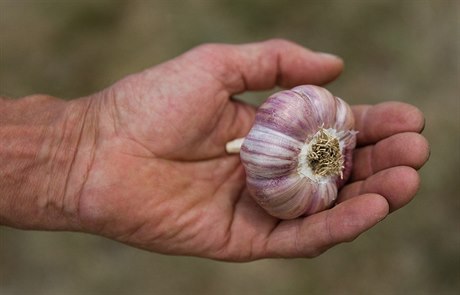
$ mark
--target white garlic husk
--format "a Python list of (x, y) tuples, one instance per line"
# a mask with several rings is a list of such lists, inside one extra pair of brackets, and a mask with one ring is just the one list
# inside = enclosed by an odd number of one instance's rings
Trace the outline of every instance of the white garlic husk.
[(315, 213), (331, 207), (337, 198), (338, 189), (342, 186), (350, 175), (352, 162), (352, 152), (356, 144), (356, 131), (353, 131), (354, 119), (351, 109), (342, 99), (334, 96), (326, 89), (311, 85), (305, 85), (273, 94), (257, 111), (254, 125), (242, 143), (240, 153), (241, 160), (246, 171), (247, 185), (250, 193), (260, 206), (270, 214), (281, 219), (290, 219)]

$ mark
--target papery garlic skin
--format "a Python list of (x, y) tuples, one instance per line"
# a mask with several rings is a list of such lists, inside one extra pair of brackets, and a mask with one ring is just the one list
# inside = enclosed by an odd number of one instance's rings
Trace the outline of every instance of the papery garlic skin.
[[(338, 188), (343, 185), (350, 175), (352, 162), (352, 152), (356, 144), (356, 132), (352, 130), (354, 126), (354, 119), (351, 109), (342, 99), (333, 96), (330, 92), (323, 88), (311, 85), (305, 85), (273, 94), (258, 110), (253, 127), (242, 143), (240, 156), (246, 172), (248, 189), (258, 204), (270, 214), (281, 219), (290, 219), (305, 215), (309, 215), (328, 208), (333, 204), (337, 196)], [(328, 175), (319, 175), (313, 171), (313, 161), (308, 159), (308, 154), (313, 152), (312, 146), (320, 136), (329, 138), (341, 152), (335, 163), (339, 169), (334, 172), (321, 173)]]

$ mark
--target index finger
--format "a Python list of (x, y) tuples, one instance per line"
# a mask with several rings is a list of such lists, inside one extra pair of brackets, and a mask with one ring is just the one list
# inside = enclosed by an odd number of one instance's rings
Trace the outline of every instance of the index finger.
[(386, 102), (375, 105), (359, 105), (351, 107), (355, 117), (355, 129), (360, 132), (357, 135), (357, 142), (359, 146), (375, 143), (394, 134), (405, 132), (422, 132), (424, 125), (424, 118), (423, 114), (419, 109), (412, 105), (400, 102)]

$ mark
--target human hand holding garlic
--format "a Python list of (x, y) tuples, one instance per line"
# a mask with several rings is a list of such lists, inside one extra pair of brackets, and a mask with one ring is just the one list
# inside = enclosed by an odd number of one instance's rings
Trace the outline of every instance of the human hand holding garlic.
[[(233, 95), (249, 90), (271, 89), (276, 85), (288, 88), (303, 84), (324, 84), (338, 76), (342, 69), (341, 59), (310, 51), (288, 41), (272, 40), (266, 42), (242, 45), (207, 45), (196, 48), (172, 60), (150, 69), (127, 77), (101, 92), (86, 98), (69, 102), (69, 106), (83, 114), (78, 124), (76, 147), (70, 155), (65, 177), (42, 191), (63, 192), (55, 196), (44, 193), (34, 200), (23, 198), (29, 205), (22, 208), (0, 204), (1, 223), (21, 228), (82, 231), (104, 236), (136, 247), (167, 254), (190, 255), (230, 261), (245, 261), (268, 257), (315, 257), (338, 243), (350, 241), (382, 220), (389, 212), (399, 209), (410, 201), (419, 187), (419, 177), (416, 171), (428, 158), (428, 144), (420, 134), (424, 123), (423, 115), (413, 106), (396, 102), (387, 102), (373, 106), (363, 105), (352, 107), (357, 133), (357, 148), (354, 152), (353, 165), (350, 179), (339, 192), (337, 203), (333, 208), (309, 216), (283, 221), (268, 214), (248, 195), (245, 174), (238, 155), (228, 155), (224, 149), (227, 142), (247, 134), (253, 123), (256, 111), (253, 107), (232, 99)], [(29, 220), (20, 212), (36, 204), (42, 204), (37, 219)]]

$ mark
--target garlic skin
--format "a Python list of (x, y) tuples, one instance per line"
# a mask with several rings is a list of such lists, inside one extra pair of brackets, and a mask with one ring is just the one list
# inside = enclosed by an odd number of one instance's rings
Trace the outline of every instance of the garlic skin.
[(352, 130), (354, 126), (354, 118), (350, 107), (341, 99), (334, 96), (326, 89), (311, 85), (304, 85), (273, 94), (258, 109), (253, 127), (242, 143), (240, 153), (241, 160), (246, 171), (247, 185), (250, 193), (260, 206), (270, 214), (281, 219), (291, 219), (312, 214), (328, 208), (335, 202), (338, 190), (350, 176), (353, 150), (356, 144), (356, 131)]

